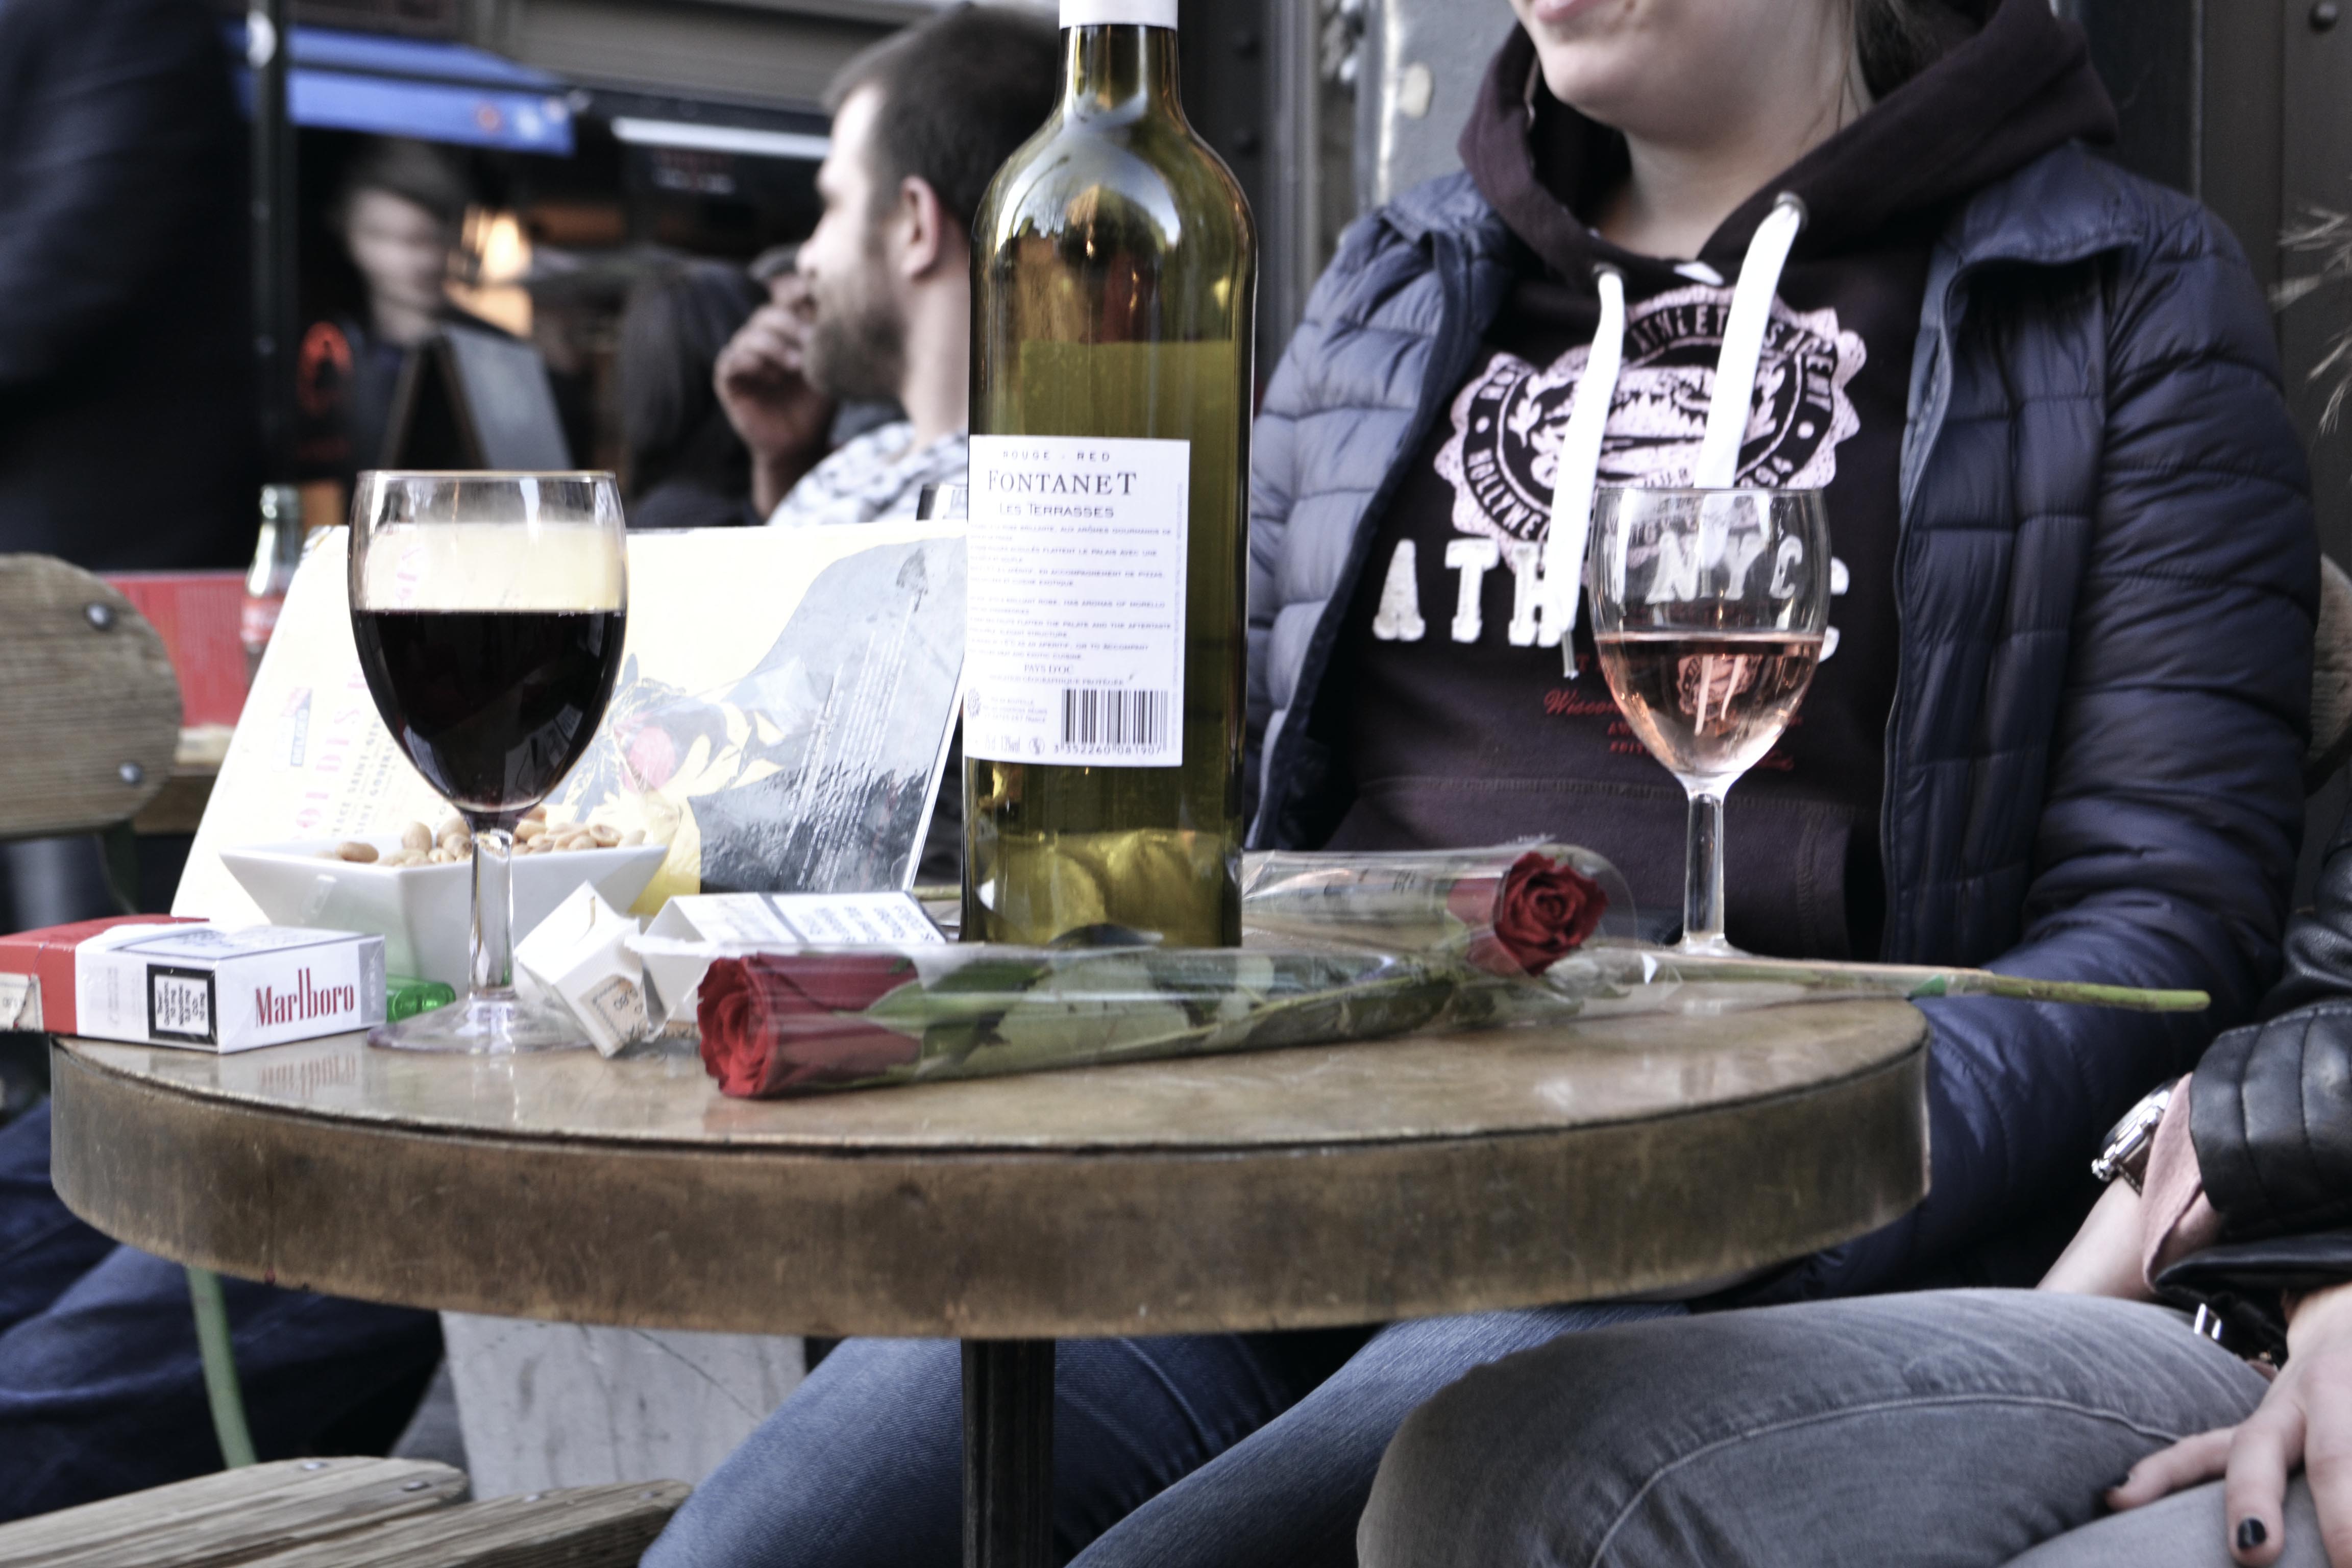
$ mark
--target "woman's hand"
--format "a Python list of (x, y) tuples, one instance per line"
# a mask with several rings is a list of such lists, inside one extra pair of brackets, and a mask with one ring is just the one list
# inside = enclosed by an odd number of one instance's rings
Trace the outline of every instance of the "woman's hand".
[(2063, 1253), (2040, 1284), (2042, 1289), (2146, 1301), (2153, 1299), (2145, 1282), (2142, 1254), (2142, 1209), (2140, 1194), (2125, 1180), (2112, 1182)]
[(2341, 1285), (2304, 1297), (2289, 1313), (2289, 1359), (2256, 1412), (2238, 1426), (2187, 1438), (2142, 1460), (2106, 1499), (2117, 1510), (2145, 1505), (2185, 1488), (2225, 1477), (2225, 1510), (2233, 1560), (2248, 1568), (2268, 1568), (2284, 1548), (2284, 1499), (2289, 1477), (2299, 1462), (2307, 1475), (2331, 1568), (2352, 1568), (2352, 1285)]

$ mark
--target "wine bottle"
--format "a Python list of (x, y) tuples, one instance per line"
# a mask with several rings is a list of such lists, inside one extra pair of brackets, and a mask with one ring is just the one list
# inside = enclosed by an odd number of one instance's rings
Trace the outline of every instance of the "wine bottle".
[(1247, 443), (1252, 395), (1256, 237), (1239, 184), (1186, 122), (1177, 98), (1176, 0), (1062, 0), (1063, 90), (1055, 113), (997, 174), (974, 220), (964, 915), (966, 939), (1037, 943), (1139, 933), (1171, 945), (1226, 946), (1239, 942)]

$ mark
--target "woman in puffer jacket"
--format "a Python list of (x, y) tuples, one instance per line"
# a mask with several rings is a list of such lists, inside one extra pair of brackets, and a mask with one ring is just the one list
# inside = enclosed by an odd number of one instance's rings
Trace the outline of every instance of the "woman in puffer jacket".
[[(1748, 400), (1739, 482), (1822, 489), (1834, 550), (1837, 638), (1782, 745), (1728, 796), (1728, 937), (1751, 951), (1993, 965), (2022, 974), (2208, 990), (2210, 1016), (2135, 1015), (1961, 999), (1930, 1005), (1932, 1196), (1898, 1226), (1742, 1284), (1749, 1298), (1822, 1296), (2039, 1274), (2083, 1212), (2081, 1167), (2107, 1123), (2250, 1010), (2274, 977), (2298, 833), (2316, 561), (2301, 451), (2280, 394), (2265, 306), (2233, 245), (2203, 208), (2104, 164), (2083, 147), (2114, 124), (2080, 35), (2037, 0), (1515, 0), (1517, 18), (1464, 130), (1465, 173), (1412, 191), (1350, 228), (1265, 393), (1251, 470), (1251, 795), (1258, 846), (1384, 848), (1557, 837), (1608, 853), (1647, 910), (1680, 907), (1685, 798), (1622, 726), (1583, 631), (1547, 647), (1540, 572), (1563, 430), (1601, 321), (1601, 278), (1623, 302), (1599, 479), (1664, 486), (1685, 479), (1714, 396)], [(1345, 1564), (1381, 1451), (1411, 1409), (1478, 1363), (1610, 1322), (1687, 1310), (1657, 1302), (1568, 1305), (1360, 1330), (1066, 1342), (1056, 1359), (1055, 1537), (1086, 1568)], [(835, 1351), (681, 1511), (648, 1564), (949, 1564), (957, 1553), (958, 1353), (952, 1343), (852, 1340)], [(1725, 319), (1759, 222), (1784, 195), (1809, 216), (1780, 277), (1754, 384), (1714, 388)], [(1456, 8), (1463, 25), (1503, 31), (1512, 17), (1493, 0)]]
[(2108, 1191), (2039, 1292), (1941, 1292), (1775, 1308), (1596, 1333), (1480, 1369), (1411, 1417), (1387, 1457), (1360, 1530), (1365, 1568), (1569, 1563), (1601, 1568), (1702, 1561), (1716, 1568), (1979, 1563), (2044, 1568), (2352, 1568), (2352, 819), (2325, 864), (2315, 910), (2290, 929), (2287, 976), (2265, 1002), (2268, 1021), (2223, 1034), (2189, 1077), (2161, 1088), (2115, 1131), (2098, 1163)]

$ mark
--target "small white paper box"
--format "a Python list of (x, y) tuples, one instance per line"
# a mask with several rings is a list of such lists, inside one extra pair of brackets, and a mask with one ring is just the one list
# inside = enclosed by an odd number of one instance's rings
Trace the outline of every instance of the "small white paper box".
[(945, 938), (912, 895), (901, 891), (828, 894), (724, 894), (674, 897), (652, 921), (640, 945), (649, 1007), (656, 1008), (662, 1026), (684, 1030), (694, 1023), (698, 984), (711, 959), (726, 951), (877, 946), (894, 948), (944, 943)]
[(639, 960), (626, 943), (638, 933), (635, 919), (614, 910), (592, 886), (581, 885), (516, 946), (513, 956), (517, 988), (526, 1001), (559, 1006), (572, 1016), (601, 1054), (609, 1057), (651, 1033)]

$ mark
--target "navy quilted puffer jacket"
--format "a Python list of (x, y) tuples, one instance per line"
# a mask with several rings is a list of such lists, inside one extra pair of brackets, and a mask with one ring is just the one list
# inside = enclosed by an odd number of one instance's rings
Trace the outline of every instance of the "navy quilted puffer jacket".
[[(1932, 1195), (1898, 1224), (1801, 1263), (1770, 1283), (1772, 1298), (1860, 1291), (1966, 1277), (1971, 1252), (2021, 1230), (2063, 1234), (2098, 1135), (2146, 1088), (2189, 1068), (2211, 1034), (2245, 1018), (2274, 975), (2300, 826), (2317, 563), (2304, 456), (2284, 405), (2265, 307), (2235, 245), (2203, 208), (2065, 145), (1982, 190), (1960, 208), (1933, 250), (1914, 363), (1900, 477), (1899, 686), (1885, 742), (1885, 960), (1989, 965), (2013, 973), (2210, 990), (2215, 1005), (2201, 1017), (1951, 999), (1929, 1004)], [(1511, 280), (1504, 225), (1462, 174), (1420, 187), (1349, 230), (1268, 389), (1255, 437), (1249, 599), (1253, 844), (1292, 847), (1339, 815), (1320, 795), (1332, 770), (1307, 724), (1381, 507), (1471, 363)]]

